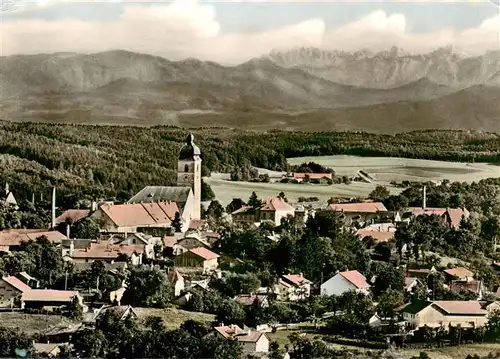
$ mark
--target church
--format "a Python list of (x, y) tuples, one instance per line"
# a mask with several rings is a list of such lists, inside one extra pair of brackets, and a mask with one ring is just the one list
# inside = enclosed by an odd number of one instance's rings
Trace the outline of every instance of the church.
[(177, 204), (183, 224), (183, 230), (187, 229), (191, 221), (201, 219), (201, 152), (199, 147), (195, 144), (193, 135), (189, 134), (184, 145), (181, 149), (178, 159), (177, 168), (177, 186), (147, 186), (131, 198), (127, 203), (131, 204), (164, 202), (174, 202)]

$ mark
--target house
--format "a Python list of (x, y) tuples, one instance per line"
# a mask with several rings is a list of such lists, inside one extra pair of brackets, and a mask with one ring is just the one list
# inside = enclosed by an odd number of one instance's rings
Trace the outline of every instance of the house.
[(361, 203), (333, 203), (329, 205), (327, 209), (331, 211), (340, 212), (343, 218), (346, 225), (350, 225), (356, 222), (359, 223), (365, 223), (370, 222), (374, 220), (382, 215), (386, 215), (388, 212), (385, 206), (380, 202), (363, 202)]
[(336, 274), (331, 278), (322, 284), (321, 283), (320, 289), (321, 295), (329, 296), (334, 295), (338, 296), (348, 291), (352, 290), (366, 294), (370, 294), (370, 286), (367, 281), (365, 277), (361, 273), (356, 270), (352, 270), (350, 271), (340, 272)]
[(123, 320), (130, 316), (130, 317), (134, 318), (138, 318), (138, 315), (135, 309), (131, 305), (125, 306), (113, 306), (105, 305), (97, 309), (92, 312), (87, 312), (83, 319), (83, 323), (88, 326), (89, 325), (96, 325), (94, 324), (106, 314), (104, 313), (110, 312), (116, 314), (119, 320)]
[(173, 285), (174, 289), (174, 296), (178, 296), (183, 292), (185, 288), (185, 284), (183, 276), (176, 270), (174, 269), (169, 272), (167, 277), (168, 277), (169, 282)]
[(58, 357), (61, 352), (62, 348), (68, 345), (68, 343), (34, 343), (33, 346), (34, 352), (38, 357), (49, 358), (54, 358)]
[(259, 208), (253, 208), (249, 206), (244, 206), (230, 214), (234, 223), (246, 223), (251, 224), (268, 220), (273, 222), (278, 227), (281, 223), (281, 219), (286, 217), (295, 215), (295, 208), (281, 198), (276, 197), (270, 198), (262, 202)]
[(112, 204), (106, 203), (101, 205), (91, 216), (101, 223), (101, 231), (109, 233), (134, 233), (138, 231), (138, 228), (145, 227), (170, 227), (171, 223), (179, 209), (175, 202), (154, 202), (150, 203), (140, 203)]
[(426, 282), (427, 284), (427, 278), (432, 274), (437, 272), (437, 270), (433, 267), (429, 269), (425, 268), (409, 269), (408, 267), (406, 270), (405, 276), (408, 277), (413, 278), (417, 278)]
[(274, 287), (274, 292), (277, 296), (277, 300), (286, 300), (295, 301), (299, 300), (304, 299), (310, 296), (311, 285), (311, 281), (303, 277), (302, 273), (298, 274), (292, 274), (284, 275), (279, 279), (278, 284)]
[(456, 268), (452, 268), (444, 270), (445, 278), (448, 283), (457, 282), (457, 281), (462, 282), (469, 282), (474, 280), (474, 273), (466, 268), (464, 267), (454, 267)]
[(410, 207), (409, 210), (413, 216), (426, 215), (433, 215), (438, 216), (442, 218), (444, 224), (451, 228), (458, 229), (462, 218), (468, 219), (470, 217), (470, 213), (465, 207), (461, 208), (441, 208), (419, 207)]
[(404, 290), (410, 293), (412, 293), (415, 288), (419, 285), (421, 284), (421, 283), (418, 278), (410, 277), (405, 277), (404, 280)]
[(213, 252), (208, 249), (201, 247), (197, 247), (199, 248), (194, 248), (177, 256), (174, 260), (175, 266), (180, 267), (197, 267), (202, 268), (204, 273), (211, 272), (215, 270), (218, 266), (218, 261), (219, 255)]
[(84, 263), (96, 261), (96, 260), (111, 263), (118, 261), (126, 256), (130, 259), (132, 265), (138, 265), (142, 264), (142, 259), (147, 247), (141, 244), (133, 245), (112, 245), (105, 243), (96, 243), (92, 242), (89, 247), (82, 249), (78, 249), (70, 250), (69, 254), (65, 258), (75, 263)]
[(31, 287), (24, 283), (16, 277), (12, 276), (5, 276), (0, 279), (0, 307), (13, 307), (17, 305), (16, 300), (20, 298), (24, 292), (30, 291)]
[(396, 310), (411, 327), (418, 328), (425, 326), (430, 327), (437, 327), (460, 326), (463, 328), (471, 328), (483, 326), (488, 322), (488, 314), (500, 308), (500, 303), (496, 302), (476, 301), (414, 301), (414, 302), (404, 305)]
[(0, 231), (0, 250), (6, 252), (13, 251), (17, 251), (23, 242), (28, 242), (31, 240), (35, 241), (36, 239), (41, 237), (45, 237), (52, 243), (57, 244), (61, 244), (62, 241), (68, 239), (65, 235), (57, 231), (50, 231), (47, 229), (8, 229)]
[(394, 240), (395, 232), (393, 231), (381, 231), (366, 229), (362, 228), (364, 229), (359, 229), (356, 233), (356, 235), (361, 239), (359, 240), (364, 240), (369, 238), (373, 239), (375, 243), (388, 242)]
[(45, 307), (57, 307), (68, 306), (72, 304), (74, 298), (76, 297), (85, 313), (89, 308), (83, 304), (83, 299), (78, 291), (55, 290), (49, 289), (32, 289), (23, 292), (21, 298), (21, 304), (22, 308), (30, 308), (41, 309)]
[(178, 240), (177, 243), (177, 253), (179, 254), (194, 248), (204, 248), (208, 249), (211, 247), (207, 242), (203, 240), (198, 236), (194, 234), (193, 234), (188, 235), (188, 236)]
[(333, 177), (331, 173), (293, 173), (293, 179), (300, 183), (300, 182), (309, 181), (313, 182), (314, 181), (325, 182), (331, 181)]
[(244, 306), (248, 306), (256, 304), (260, 306), (261, 308), (265, 308), (269, 306), (269, 303), (267, 295), (257, 294), (241, 294), (237, 296), (234, 299), (237, 303)]
[(269, 340), (265, 333), (259, 331), (248, 329), (242, 329), (236, 325), (231, 325), (227, 326), (220, 326), (214, 328), (214, 334), (218, 335), (226, 339), (230, 339), (235, 340), (241, 343), (243, 347), (243, 351), (247, 353), (265, 353), (269, 352)]

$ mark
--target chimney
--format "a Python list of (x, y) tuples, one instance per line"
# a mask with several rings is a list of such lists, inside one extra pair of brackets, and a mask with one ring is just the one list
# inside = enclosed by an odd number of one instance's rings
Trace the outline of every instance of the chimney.
[(70, 225), (68, 222), (66, 225), (66, 236), (69, 240), (70, 238)]
[(55, 228), (56, 208), (56, 189), (57, 188), (53, 187), (52, 194), (52, 227), (50, 228), (54, 229)]
[(424, 185), (423, 190), (423, 209), (426, 209), (426, 185)]

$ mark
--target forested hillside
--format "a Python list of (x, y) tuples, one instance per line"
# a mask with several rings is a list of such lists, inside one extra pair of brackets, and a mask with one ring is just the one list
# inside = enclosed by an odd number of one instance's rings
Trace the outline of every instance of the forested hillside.
[[(58, 200), (62, 206), (75, 206), (71, 198), (103, 198), (123, 200), (146, 185), (170, 185), (175, 183), (175, 165), (178, 153), (186, 137), (187, 130), (173, 127), (154, 127), (150, 128), (64, 125), (2, 122), (0, 126), (0, 183), (9, 182), (13, 191), (21, 198), (31, 199), (32, 193), (49, 195), (51, 186), (58, 185)], [(477, 133), (461, 131), (423, 131), (394, 135), (378, 135), (365, 133), (333, 132), (308, 133), (279, 131), (261, 133), (219, 128), (191, 130), (202, 150), (205, 170), (222, 172), (229, 171), (236, 166), (252, 165), (277, 170), (287, 170), (286, 157), (346, 154), (365, 156), (387, 156), (464, 161), (500, 162), (500, 137), (496, 134)]]

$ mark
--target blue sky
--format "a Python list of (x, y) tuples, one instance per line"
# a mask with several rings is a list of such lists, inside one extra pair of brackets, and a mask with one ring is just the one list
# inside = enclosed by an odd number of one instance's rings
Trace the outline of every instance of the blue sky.
[[(5, 53), (56, 51), (97, 51), (120, 47), (160, 54), (169, 53), (175, 57), (191, 56), (219, 60), (214, 45), (225, 53), (232, 52), (233, 61), (242, 61), (244, 57), (251, 57), (277, 46), (321, 46), (354, 50), (348, 47), (382, 47), (391, 45), (414, 48), (445, 45), (451, 43), (456, 46), (476, 48), (500, 46), (500, 10), (489, 2), (385, 2), (377, 1), (365, 2), (210, 2), (196, 3), (192, 0), (178, 0), (178, 3), (191, 3), (190, 7), (181, 11), (173, 11), (167, 2), (76, 2), (50, 0), (49, 5), (38, 7), (31, 2), (21, 12), (3, 13), (0, 40)], [(242, 47), (242, 51), (232, 50), (227, 46)], [(241, 60), (236, 60), (238, 52), (242, 52)], [(260, 48), (250, 52), (252, 46)], [(478, 44), (474, 44), (474, 38), (478, 38)], [(154, 47), (155, 35), (157, 42)]]

